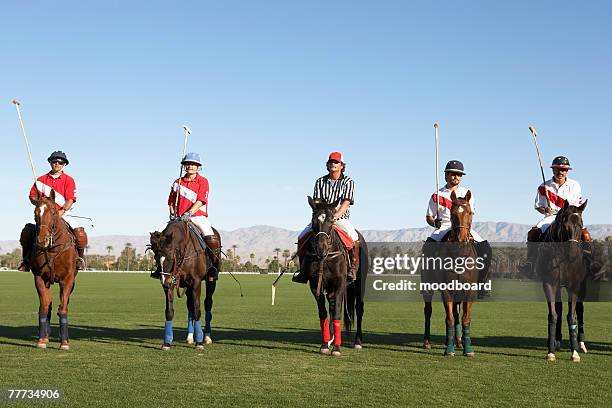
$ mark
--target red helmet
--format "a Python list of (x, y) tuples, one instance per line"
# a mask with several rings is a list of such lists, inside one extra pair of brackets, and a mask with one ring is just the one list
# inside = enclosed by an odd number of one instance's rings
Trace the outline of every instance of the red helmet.
[(334, 160), (339, 162), (343, 164), (345, 164), (343, 156), (344, 155), (340, 152), (332, 152), (329, 156), (328, 161), (330, 161)]

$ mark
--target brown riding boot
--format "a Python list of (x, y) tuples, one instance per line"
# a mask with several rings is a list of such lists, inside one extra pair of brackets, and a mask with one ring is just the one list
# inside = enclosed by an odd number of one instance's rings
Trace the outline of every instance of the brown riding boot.
[(208, 235), (203, 237), (207, 245), (211, 252), (210, 256), (212, 265), (207, 272), (207, 279), (210, 281), (217, 280), (220, 271), (221, 257), (221, 245), (220, 236), (216, 235)]
[(88, 243), (88, 238), (84, 228), (80, 227), (73, 230), (74, 235), (76, 243), (76, 247), (78, 254), (77, 263), (77, 270), (85, 270), (84, 253), (85, 249)]
[(22, 247), (22, 261), (17, 270), (25, 272), (30, 272), (30, 261), (34, 244), (36, 237), (36, 228), (35, 224), (28, 223), (24, 227), (21, 232), (20, 239), (20, 243)]
[(537, 242), (539, 241), (541, 234), (541, 230), (537, 227), (533, 226), (527, 235), (527, 258), (525, 262), (519, 269), (520, 273), (528, 277), (533, 277), (535, 270), (536, 263), (538, 254), (538, 246)]
[(356, 280), (357, 273), (359, 266), (360, 245), (360, 241), (354, 241), (354, 245), (350, 253), (351, 260), (347, 275), (347, 283), (350, 283)]

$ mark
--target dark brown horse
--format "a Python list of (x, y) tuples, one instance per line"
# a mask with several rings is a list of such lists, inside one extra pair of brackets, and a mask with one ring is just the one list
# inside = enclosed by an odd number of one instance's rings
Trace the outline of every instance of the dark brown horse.
[[(317, 303), (322, 339), (320, 350), (321, 354), (341, 355), (341, 322), (344, 303), (345, 327), (349, 334), (356, 309), (357, 315), (357, 329), (354, 344), (357, 349), (361, 349), (362, 335), (363, 299), (365, 277), (367, 273), (367, 253), (367, 247), (362, 237), (360, 262), (357, 279), (349, 285), (349, 298), (347, 302), (343, 302), (347, 291), (347, 284), (346, 279), (349, 262), (348, 254), (333, 226), (335, 209), (338, 203), (327, 204), (321, 200), (308, 197), (308, 202), (312, 209), (312, 226), (313, 236), (307, 244), (303, 265), (309, 278), (310, 289)], [(329, 305), (329, 311), (332, 321), (330, 325), (326, 304), (326, 298)], [(331, 334), (330, 326), (333, 328), (333, 339)], [(333, 342), (333, 349), (328, 348)]]
[(547, 361), (556, 361), (558, 312), (561, 300), (560, 295), (560, 287), (566, 287), (568, 295), (568, 311), (567, 318), (569, 333), (571, 360), (575, 362), (580, 362), (578, 339), (578, 329), (576, 319), (576, 305), (583, 290), (583, 285), (588, 273), (584, 263), (583, 252), (581, 241), (583, 225), (582, 214), (587, 204), (587, 200), (580, 206), (571, 206), (566, 200), (563, 207), (557, 214), (555, 220), (541, 237), (538, 246), (538, 256), (536, 267), (543, 281), (543, 288), (548, 304), (548, 348)]
[(37, 347), (46, 348), (49, 341), (52, 303), (51, 296), (51, 284), (60, 283), (60, 304), (58, 310), (60, 325), (60, 350), (69, 350), (68, 319), (68, 310), (69, 298), (74, 288), (77, 271), (76, 263), (77, 255), (74, 237), (67, 224), (59, 215), (55, 202), (55, 192), (51, 190), (50, 199), (38, 194), (34, 213), (36, 225), (29, 224), (28, 228), (33, 229), (36, 237), (34, 247), (31, 253), (30, 265), (39, 299), (39, 336)]
[[(211, 328), (213, 296), (216, 286), (216, 278), (208, 279), (207, 272), (212, 265), (209, 250), (203, 249), (196, 235), (196, 230), (192, 230), (186, 221), (177, 220), (169, 223), (163, 231), (151, 233), (150, 242), (150, 248), (154, 252), (156, 261), (161, 271), (160, 281), (164, 289), (166, 301), (165, 316), (166, 318), (164, 340), (162, 347), (164, 351), (169, 349), (173, 341), (174, 289), (179, 293), (179, 288), (186, 288), (188, 313), (194, 321), (196, 349), (202, 349), (204, 343), (208, 344), (212, 343)], [(204, 304), (205, 312), (205, 328), (203, 333), (201, 322), (201, 307), (200, 303), (202, 282), (205, 281), (206, 293)], [(218, 232), (214, 229), (215, 235), (219, 236)]]

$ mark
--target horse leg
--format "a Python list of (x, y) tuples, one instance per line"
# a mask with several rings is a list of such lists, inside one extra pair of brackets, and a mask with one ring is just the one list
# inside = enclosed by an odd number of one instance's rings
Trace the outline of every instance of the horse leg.
[(446, 348), (444, 352), (445, 356), (455, 356), (454, 336), (455, 338), (454, 306), (454, 302), (451, 300), (445, 300), (444, 305), (446, 316), (446, 338), (445, 342)]
[(203, 349), (203, 345), (204, 335), (202, 330), (201, 319), (201, 306), (200, 302), (201, 294), (201, 281), (195, 279), (192, 286), (189, 290), (192, 292), (192, 306), (194, 313), (194, 329), (196, 345), (196, 349)]
[(355, 349), (361, 349), (362, 347), (363, 336), (362, 329), (362, 320), (364, 312), (364, 302), (361, 296), (360, 292), (360, 288), (358, 286), (357, 290), (356, 303), (356, 310), (357, 324), (355, 340)]
[[(555, 349), (556, 351), (560, 351), (562, 343), (562, 319), (558, 318), (556, 323), (555, 342)], [(563, 302), (561, 301), (556, 301), (555, 304), (555, 310), (558, 317), (563, 315)]]
[(555, 361), (556, 359), (555, 352), (556, 344), (556, 328), (558, 317), (556, 310), (555, 299), (556, 290), (552, 286), (550, 283), (543, 282), (543, 289), (547, 300), (548, 314), (548, 335), (547, 339), (548, 353), (546, 357), (547, 361)]
[(164, 333), (164, 342), (162, 346), (162, 350), (166, 351), (170, 349), (173, 339), (173, 321), (174, 309), (173, 304), (174, 292), (173, 288), (163, 288), (166, 296), (165, 320)]
[(193, 292), (191, 289), (187, 291), (187, 307), (188, 311), (187, 322), (187, 333), (186, 342), (190, 345), (194, 343), (194, 317), (193, 296)]
[(580, 351), (584, 353), (588, 352), (585, 342), (584, 325), (584, 303), (581, 301), (576, 301), (576, 312), (578, 327), (578, 338)]
[(459, 335), (460, 321), (459, 316), (460, 312), (461, 302), (454, 302), (453, 312), (453, 316), (455, 327), (455, 345), (456, 349), (460, 349), (459, 350), (463, 348), (462, 341), (461, 337)]
[(431, 349), (431, 343), (430, 330), (432, 311), (432, 303), (431, 298), (427, 299), (426, 300), (424, 295), (424, 306), (423, 310), (424, 314), (424, 338), (423, 347), (427, 350)]
[(342, 332), (341, 328), (342, 310), (342, 294), (340, 290), (338, 290), (330, 296), (328, 296), (328, 300), (330, 309), (330, 315), (333, 320), (333, 328), (334, 332), (333, 343), (333, 347), (332, 356), (341, 356), (341, 336)]
[(213, 315), (212, 316), (213, 296), (216, 288), (216, 284), (217, 280), (209, 281), (207, 280), (205, 283), (205, 298), (204, 302), (205, 312), (205, 319), (204, 340), (205, 344), (212, 344), (212, 335), (211, 323)]
[(71, 274), (66, 280), (60, 282), (60, 304), (58, 309), (58, 313), (60, 326), (60, 350), (69, 350), (69, 343), (68, 320), (68, 309), (69, 297), (71, 293), (74, 282), (75, 276)]
[(36, 275), (34, 278), (35, 285), (39, 299), (39, 319), (38, 334), (39, 338), (37, 342), (37, 348), (46, 348), (49, 341), (51, 308), (51, 292), (50, 288), (47, 288), (43, 280), (40, 276)]
[(465, 301), (463, 304), (462, 327), (462, 335), (463, 355), (469, 357), (473, 357), (474, 353), (473, 348), (471, 344), (470, 330), (471, 320), (471, 309), (473, 303), (469, 301)]
[(571, 292), (568, 289), (568, 299), (569, 297), (567, 319), (569, 331), (569, 336), (571, 356), (571, 361), (576, 362), (580, 362), (580, 357), (578, 353), (577, 325), (576, 322), (576, 294)]
[(320, 327), (322, 335), (322, 341), (320, 349), (320, 353), (326, 355), (330, 354), (329, 344), (331, 339), (330, 330), (327, 311), (325, 301), (325, 296), (321, 293), (318, 298), (314, 297), (317, 303), (318, 312), (320, 323)]

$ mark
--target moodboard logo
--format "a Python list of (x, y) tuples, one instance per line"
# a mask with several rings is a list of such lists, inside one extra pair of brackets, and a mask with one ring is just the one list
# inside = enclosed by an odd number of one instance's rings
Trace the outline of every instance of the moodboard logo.
[(420, 301), (442, 291), (449, 291), (462, 300), (511, 301), (547, 301), (542, 281), (552, 282), (556, 289), (553, 301), (568, 301), (567, 285), (578, 289), (573, 290), (581, 301), (603, 301), (612, 302), (612, 284), (607, 276), (607, 270), (612, 263), (612, 242), (595, 243), (589, 254), (585, 255), (582, 243), (542, 243), (530, 244), (531, 259), (537, 254), (534, 262), (528, 262), (526, 243), (459, 244), (455, 243), (388, 243), (368, 243), (369, 273), (365, 284), (366, 295), (370, 300), (393, 301)]

